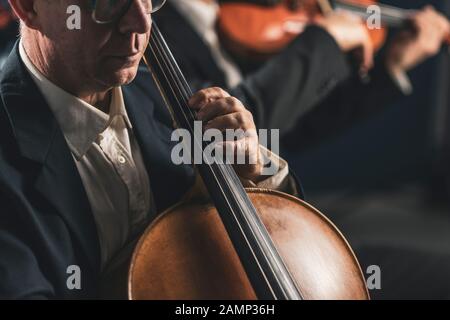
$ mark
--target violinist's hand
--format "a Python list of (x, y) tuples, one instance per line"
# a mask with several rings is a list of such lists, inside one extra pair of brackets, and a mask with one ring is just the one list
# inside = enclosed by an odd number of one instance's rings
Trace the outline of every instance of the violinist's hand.
[(333, 12), (320, 18), (315, 23), (328, 31), (345, 53), (357, 49), (362, 50), (361, 58), (361, 71), (367, 71), (373, 67), (374, 53), (374, 49), (368, 31), (361, 18), (351, 14), (343, 12)]
[(394, 72), (402, 71), (404, 72), (413, 68), (425, 60), (437, 54), (442, 46), (443, 41), (450, 32), (450, 23), (444, 16), (440, 14), (432, 7), (428, 6), (411, 18), (413, 29), (401, 31), (393, 40), (388, 48), (386, 58), (386, 64), (389, 69)]
[(223, 146), (229, 150), (233, 150), (235, 155), (245, 155), (245, 164), (235, 165), (235, 169), (240, 177), (257, 183), (261, 178), (263, 167), (256, 128), (251, 112), (247, 110), (237, 98), (232, 97), (226, 92), (220, 88), (215, 87), (202, 90), (198, 92), (189, 100), (189, 104), (193, 109), (197, 111), (197, 119), (203, 121), (203, 127), (204, 131), (211, 129), (217, 129), (224, 133), (226, 129), (240, 130), (246, 133), (241, 138), (235, 141), (225, 141)]

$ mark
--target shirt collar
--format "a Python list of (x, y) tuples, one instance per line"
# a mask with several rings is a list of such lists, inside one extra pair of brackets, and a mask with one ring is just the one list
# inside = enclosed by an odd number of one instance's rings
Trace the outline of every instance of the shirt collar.
[(117, 116), (122, 116), (129, 129), (133, 128), (127, 114), (121, 88), (117, 87), (112, 89), (112, 94), (109, 115), (67, 92), (54, 84), (49, 80), (36, 68), (27, 55), (20, 40), (19, 47), (20, 56), (31, 76), (46, 100), (60, 127), (63, 133), (71, 151), (79, 161), (83, 157), (98, 137), (110, 124), (113, 119)]
[(172, 4), (178, 9), (183, 12), (193, 26), (199, 34), (204, 34), (204, 32), (210, 30), (214, 29), (217, 20), (219, 9), (219, 5), (214, 2), (206, 2), (199, 0), (171, 0)]

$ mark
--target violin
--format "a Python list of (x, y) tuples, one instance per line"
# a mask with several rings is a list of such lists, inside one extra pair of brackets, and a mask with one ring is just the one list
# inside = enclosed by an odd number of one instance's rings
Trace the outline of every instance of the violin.
[[(318, 19), (334, 10), (343, 10), (359, 16), (363, 19), (375, 49), (380, 49), (384, 44), (387, 33), (387, 28), (407, 25), (410, 17), (414, 11), (381, 4), (374, 0), (261, 0), (263, 5), (255, 3), (259, 0), (229, 0), (221, 3), (218, 24), (218, 30), (223, 44), (231, 53), (237, 57), (263, 60), (281, 51), (309, 25)], [(370, 6), (376, 4), (380, 9), (382, 27), (378, 28), (372, 28), (365, 22), (371, 15)], [(446, 44), (450, 44), (450, 34), (446, 40)]]
[[(127, 288), (129, 299), (257, 299), (283, 300), (320, 299), (368, 299), (369, 295), (356, 257), (344, 237), (328, 219), (316, 209), (302, 200), (281, 192), (263, 189), (245, 189), (231, 165), (217, 161), (205, 162), (195, 166), (210, 196), (210, 201), (193, 200), (182, 202), (165, 211), (146, 229), (134, 250), (128, 273)], [(153, 23), (149, 45), (143, 58), (152, 74), (177, 127), (187, 129), (193, 138), (193, 143), (203, 150), (207, 145), (197, 139), (193, 131), (196, 115), (188, 105), (192, 92), (157, 26)]]

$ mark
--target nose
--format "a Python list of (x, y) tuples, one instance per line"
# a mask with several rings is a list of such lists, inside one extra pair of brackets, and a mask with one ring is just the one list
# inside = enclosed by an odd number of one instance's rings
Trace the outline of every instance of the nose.
[(131, 33), (137, 33), (142, 34), (146, 33), (150, 30), (151, 26), (151, 17), (141, 0), (133, 0), (131, 5), (129, 9), (123, 16), (120, 20), (118, 26), (120, 32), (124, 34)]

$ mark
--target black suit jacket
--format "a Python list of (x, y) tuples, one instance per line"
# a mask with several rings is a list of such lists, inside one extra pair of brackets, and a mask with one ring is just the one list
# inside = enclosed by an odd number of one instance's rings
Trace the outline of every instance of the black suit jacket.
[[(0, 298), (96, 298), (100, 270), (98, 237), (90, 206), (79, 175), (68, 146), (60, 129), (48, 106), (21, 61), (17, 45), (4, 66), (0, 79)], [(178, 201), (194, 182), (194, 170), (189, 166), (174, 166), (170, 158), (172, 144), (170, 140), (171, 130), (167, 115), (162, 113), (163, 107), (155, 108), (157, 98), (152, 99), (153, 82), (147, 73), (140, 72), (134, 83), (123, 88), (127, 110), (143, 154), (158, 212)], [(78, 265), (81, 269), (81, 290), (69, 290), (66, 285), (69, 265)]]
[[(347, 127), (354, 122), (381, 109), (403, 95), (381, 63), (370, 75), (371, 81), (366, 83), (361, 80), (354, 71), (351, 62), (342, 52), (333, 38), (325, 31), (318, 27), (308, 27), (302, 35), (298, 37), (281, 53), (271, 59), (257, 70), (247, 74), (241, 84), (234, 88), (228, 88), (233, 94), (241, 99), (254, 115), (258, 127), (279, 129), (284, 142), (289, 142), (296, 150), (307, 147)], [(211, 86), (218, 86), (226, 88), (225, 75), (215, 61), (209, 48), (183, 15), (169, 2), (153, 16), (193, 89)]]

